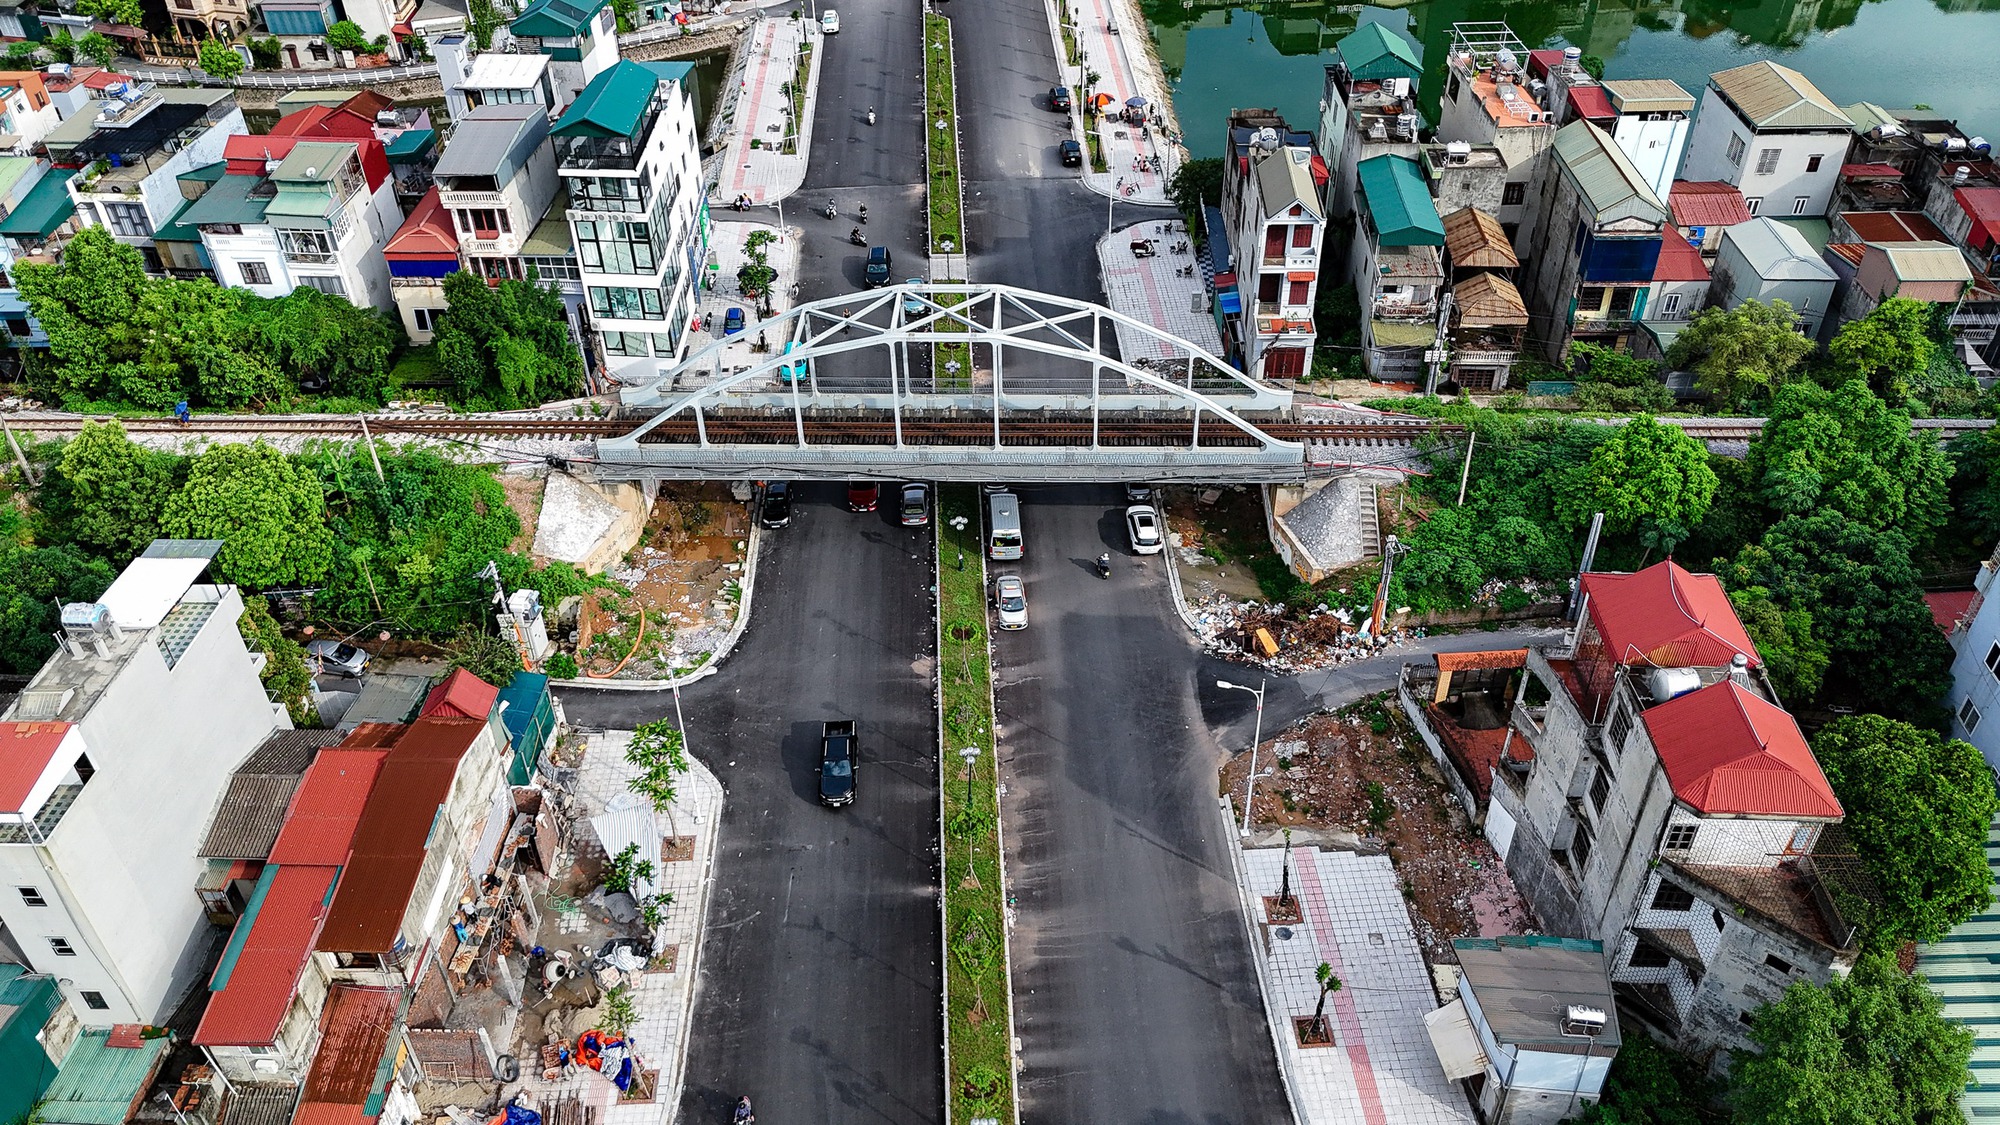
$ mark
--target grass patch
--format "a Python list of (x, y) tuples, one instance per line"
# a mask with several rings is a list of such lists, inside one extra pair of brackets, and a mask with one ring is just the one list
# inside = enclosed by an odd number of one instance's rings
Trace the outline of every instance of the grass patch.
[(1102, 142), (1094, 126), (1086, 130), (1086, 138), (1090, 167), (1094, 173), (1102, 173), (1108, 171), (1108, 166), (1102, 150)]
[(800, 43), (795, 76), (787, 88), (791, 111), (786, 122), (785, 151), (792, 154), (797, 153), (797, 141), (802, 129), (813, 54), (813, 45), (809, 41)]
[(1073, 25), (1066, 22), (1060, 25), (1060, 29), (1066, 57), (1072, 66), (1080, 66), (1082, 62), (1082, 55), (1076, 41)]
[[(962, 390), (971, 389), (973, 375), (970, 343), (940, 343), (933, 345), (933, 384), (941, 390), (953, 389)], [(953, 319), (941, 317), (934, 323), (935, 330), (941, 333), (964, 333), (967, 327)], [(934, 296), (936, 303), (942, 307), (951, 307), (961, 304), (966, 295), (954, 293), (941, 293)]]
[(927, 13), (924, 18), (926, 109), (924, 128), (926, 135), (930, 235), (933, 253), (963, 253), (964, 245), (954, 86), (955, 79), (949, 19), (935, 13)]
[[(949, 948), (945, 976), (950, 1072), (947, 1076), (950, 1121), (964, 1122), (976, 1117), (1012, 1120), (1013, 1078), (998, 829), (997, 776), (992, 729), (988, 636), (977, 493), (970, 485), (946, 485), (939, 488), (937, 535), (941, 645), (938, 668), (942, 714), (941, 778), (946, 834), (943, 845), (946, 937)], [(960, 748), (980, 748), (969, 779), (961, 775)]]

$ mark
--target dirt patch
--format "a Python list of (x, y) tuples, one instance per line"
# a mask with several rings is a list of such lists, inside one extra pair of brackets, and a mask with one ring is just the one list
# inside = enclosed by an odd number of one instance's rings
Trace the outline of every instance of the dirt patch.
[(741, 596), (741, 580), (751, 527), (748, 506), (734, 499), (723, 482), (662, 485), (639, 543), (609, 575), (625, 590), (599, 590), (586, 597), (578, 623), (577, 658), (586, 675), (648, 679), (691, 671), (706, 662), (733, 626)]
[[(1259, 751), (1258, 769), (1275, 771), (1257, 781), (1252, 833), (1287, 827), (1316, 830), (1322, 834), (1353, 833), (1363, 846), (1384, 848), (1397, 869), (1419, 941), (1431, 963), (1456, 963), (1450, 943), (1454, 938), (1523, 933), (1535, 928), (1535, 920), (1492, 848), (1449, 795), (1444, 782), (1416, 736), (1392, 708), (1394, 697), (1375, 697), (1339, 715), (1318, 715), (1269, 740)], [(1248, 752), (1236, 755), (1221, 771), (1221, 785), (1240, 815)]]
[(513, 553), (529, 555), (537, 565), (546, 563), (546, 559), (533, 555), (532, 550), (536, 535), (546, 480), (546, 476), (500, 473), (498, 479), (506, 494), (508, 503), (520, 519), (522, 531), (510, 544), (509, 549)]

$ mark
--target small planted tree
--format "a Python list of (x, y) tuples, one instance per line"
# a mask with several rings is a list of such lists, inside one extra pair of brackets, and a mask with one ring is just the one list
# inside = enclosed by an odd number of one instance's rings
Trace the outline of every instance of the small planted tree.
[(1321, 961), (1314, 972), (1319, 986), (1318, 999), (1313, 1017), (1309, 1026), (1312, 1038), (1317, 1042), (1331, 1042), (1331, 1035), (1324, 1018), (1324, 1009), (1327, 997), (1330, 993), (1340, 991), (1344, 985), (1341, 979), (1333, 974), (1330, 964)]
[(232, 49), (219, 40), (210, 38), (202, 41), (198, 54), (198, 63), (201, 69), (210, 75), (225, 82), (232, 81), (242, 73), (244, 66), (242, 58)]
[(673, 804), (678, 798), (678, 779), (689, 770), (682, 733), (664, 719), (637, 726), (626, 751), (626, 762), (639, 768), (640, 773), (628, 781), (628, 788), (647, 799), (657, 811), (667, 814), (677, 836), (678, 830), (673, 818)]

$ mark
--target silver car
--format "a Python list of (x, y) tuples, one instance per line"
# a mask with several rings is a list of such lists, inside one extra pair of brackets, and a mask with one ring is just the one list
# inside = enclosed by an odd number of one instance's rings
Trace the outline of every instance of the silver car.
[(1004, 574), (994, 578), (992, 599), (997, 627), (1003, 630), (1014, 630), (1025, 629), (1027, 622), (1027, 612), (1024, 583), (1018, 575)]
[(1158, 553), (1164, 548), (1164, 541), (1157, 513), (1150, 505), (1136, 504), (1126, 508), (1125, 514), (1131, 548), (1136, 554), (1145, 555)]
[(371, 657), (367, 651), (344, 641), (322, 639), (309, 642), (306, 646), (307, 653), (321, 670), (357, 679), (366, 669)]

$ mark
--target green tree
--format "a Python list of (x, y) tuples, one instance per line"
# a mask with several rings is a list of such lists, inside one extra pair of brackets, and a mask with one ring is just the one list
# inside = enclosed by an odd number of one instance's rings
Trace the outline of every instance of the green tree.
[(106, 562), (88, 556), (67, 545), (34, 549), (0, 544), (0, 670), (23, 675), (35, 671), (56, 650), (53, 635), (59, 628), (59, 604), (71, 602), (97, 601), (115, 576)]
[(76, 53), (104, 68), (111, 68), (119, 54), (119, 47), (115, 41), (99, 32), (91, 31), (84, 36), (76, 43)]
[(77, 41), (66, 28), (59, 29), (41, 42), (41, 48), (53, 62), (74, 63), (77, 53)]
[(462, 270), (444, 279), (447, 310), (440, 319), (435, 339), (439, 370), (452, 381), (457, 401), (506, 409), (528, 406), (574, 393), (581, 387), (582, 360), (571, 338), (561, 298), (552, 287), (543, 287), (531, 281), (505, 281), (491, 287), (484, 280)]
[(1572, 376), (1575, 381), (1574, 401), (1581, 410), (1623, 413), (1665, 411), (1675, 406), (1674, 395), (1665, 384), (1658, 364), (1597, 344), (1582, 342), (1572, 348)]
[(1779, 387), (1760, 437), (1751, 444), (1747, 458), (1750, 475), (1763, 503), (1781, 514), (1833, 511), (1870, 528), (1895, 528), (1919, 546), (1926, 546), (1945, 518), (1951, 464), (1932, 438), (1912, 435), (1908, 414), (1892, 410), (1863, 383), (1856, 379), (1831, 390), (1803, 381)]
[(475, 626), (468, 625), (459, 631), (446, 648), (447, 661), (451, 667), (464, 669), (491, 685), (503, 688), (509, 685), (515, 675), (522, 670), (520, 655), (512, 640), (495, 635)]
[(367, 51), (370, 44), (365, 33), (354, 21), (342, 19), (328, 27), (325, 34), (325, 40), (328, 47), (337, 50), (353, 51), (358, 53)]
[(225, 83), (236, 79), (245, 68), (241, 55), (219, 40), (211, 38), (202, 40), (199, 48), (197, 61), (201, 70)]
[(1884, 398), (1896, 404), (1906, 402), (1915, 383), (1922, 379), (1937, 355), (1939, 305), (1907, 298), (1890, 298), (1876, 307), (1866, 318), (1844, 324), (1830, 343), (1827, 351), (1834, 369), (1841, 377), (1862, 380)]
[(251, 648), (265, 654), (266, 660), (260, 674), (260, 681), (273, 698), (283, 701), (294, 726), (302, 729), (319, 725), (319, 716), (312, 694), (312, 675), (303, 646), (284, 636), (282, 630), (270, 611), (267, 599), (255, 595), (244, 597), (244, 611), (238, 622), (240, 633)]
[(1902, 973), (1888, 952), (1864, 952), (1852, 973), (1823, 986), (1803, 981), (1793, 983), (1781, 999), (1754, 1012), (1750, 1035), (1759, 1051), (1737, 1053), (1730, 1099), (1738, 1125), (1937, 1125), (1957, 1119), (1957, 1100), (1967, 1084), (1972, 1031), (1942, 1017), (1940, 1000), (1917, 977)]
[(32, 41), (19, 41), (8, 45), (6, 52), (6, 59), (11, 64), (26, 64), (33, 60), (40, 50), (40, 45)]
[(1923, 601), (1919, 573), (1911, 560), (1907, 540), (1898, 532), (1872, 529), (1829, 509), (1788, 518), (1772, 526), (1757, 544), (1745, 547), (1723, 574), (1727, 587), (1738, 592), (1761, 586), (1781, 610), (1809, 612), (1814, 636), (1824, 642), (1828, 659), (1824, 690), (1828, 696), (1899, 718), (1930, 718), (1950, 682), (1951, 649)]
[(164, 531), (176, 537), (224, 540), (213, 566), (224, 581), (255, 589), (312, 584), (322, 579), (328, 571), (332, 547), (320, 485), (312, 473), (262, 441), (252, 444), (225, 444), (212, 446), (190, 460), (186, 484), (168, 501), (161, 521)]
[[(635, 728), (625, 756), (627, 762), (641, 771), (628, 781), (628, 788), (648, 800), (657, 811), (667, 813), (672, 823), (680, 776), (689, 770), (682, 733), (671, 723), (663, 719), (642, 724)], [(672, 830), (678, 835), (677, 824)]]
[(275, 37), (257, 38), (248, 36), (244, 41), (251, 53), (258, 70), (274, 70), (283, 67), (282, 43)]
[(1781, 698), (1801, 704), (1819, 694), (1830, 659), (1825, 642), (1814, 633), (1811, 613), (1804, 609), (1785, 609), (1772, 600), (1769, 590), (1755, 586), (1731, 592), (1731, 601), (1740, 620), (1764, 662), (1765, 671)]
[(76, 11), (105, 22), (133, 27), (141, 27), (144, 17), (144, 11), (140, 0), (78, 0)]
[(331, 395), (381, 402), (392, 354), (403, 338), (399, 325), (373, 307), (359, 307), (344, 299), (302, 285), (280, 299), (254, 299), (249, 310), (256, 348), (276, 367), (303, 381), (324, 382)]
[(1223, 183), (1223, 161), (1219, 158), (1208, 157), (1183, 161), (1168, 182), (1168, 196), (1180, 211), (1198, 243), (1205, 239), (1201, 208), (1206, 204), (1219, 204)]
[(1713, 1084), (1698, 1064), (1657, 1044), (1647, 1035), (1633, 1035), (1620, 1043), (1599, 1102), (1587, 1107), (1573, 1119), (1576, 1125), (1703, 1125), (1716, 1117), (1706, 1104), (1713, 1094)]
[(1606, 527), (1618, 535), (1636, 535), (1644, 547), (1670, 553), (1707, 514), (1718, 484), (1704, 446), (1679, 427), (1662, 425), (1649, 415), (1641, 415), (1617, 430), (1591, 451), (1587, 460), (1572, 467), (1555, 502), (1558, 516), (1568, 524), (1582, 526), (1597, 511), (1605, 513)]
[(1684, 327), (1668, 350), (1667, 361), (1676, 368), (1694, 372), (1698, 387), (1725, 404), (1761, 396), (1787, 381), (1816, 345), (1798, 331), (1796, 314), (1788, 303), (1777, 299), (1768, 304), (1751, 298), (1732, 309), (1707, 308), (1701, 311)]
[(1935, 942), (1960, 922), (1991, 905), (1993, 876), (1984, 851), (1989, 828), (2000, 805), (1991, 772), (1978, 749), (1965, 742), (1875, 714), (1838, 718), (1813, 737), (1812, 748), (1845, 811), (1844, 823), (1885, 901), (1868, 927), (1885, 947), (1908, 941)]
[(184, 460), (174, 454), (147, 449), (130, 440), (119, 421), (85, 424), (77, 437), (66, 443), (44, 493), (60, 493), (58, 526), (51, 528), (67, 540), (123, 565), (160, 535), (160, 515), (179, 487)]
[(1946, 449), (1953, 468), (1950, 507), (1957, 520), (1953, 535), (1946, 537), (1978, 545), (1980, 550), (2000, 539), (2000, 430), (1989, 429), (1969, 432), (1953, 440)]

